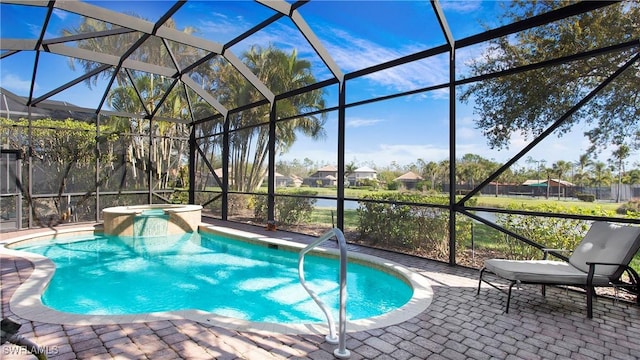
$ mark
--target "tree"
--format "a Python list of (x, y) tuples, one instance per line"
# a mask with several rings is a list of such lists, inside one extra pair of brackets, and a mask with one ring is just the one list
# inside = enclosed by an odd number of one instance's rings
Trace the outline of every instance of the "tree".
[[(76, 213), (83, 214), (89, 205), (83, 203), (90, 198), (91, 189), (95, 189), (95, 170), (96, 156), (102, 164), (112, 161), (112, 154), (95, 152), (97, 142), (106, 143), (110, 142), (114, 139), (107, 135), (96, 138), (96, 124), (71, 119), (61, 120), (55, 120), (48, 118), (29, 121), (25, 119), (11, 120), (0, 117), (0, 136), (5, 144), (13, 149), (20, 149), (25, 153), (30, 153), (33, 157), (33, 168), (36, 173), (33, 178), (33, 193), (38, 194), (55, 194), (51, 197), (53, 209), (47, 209), (47, 199), (33, 200), (29, 187), (20, 188), (26, 201), (30, 202), (32, 214), (35, 220), (44, 225), (56, 225), (68, 208), (64, 206), (63, 193), (69, 193), (87, 191), (86, 195), (67, 205), (76, 208)], [(112, 131), (107, 125), (100, 125), (100, 134), (108, 134)], [(27, 127), (31, 136), (25, 136)], [(53, 215), (52, 210), (58, 214)]]
[[(349, 175), (354, 174), (357, 168), (358, 168), (356, 164), (353, 161), (348, 164), (345, 165), (345, 169), (344, 174), (345, 180), (344, 178), (345, 183), (346, 183), (350, 182), (348, 181)], [(359, 185), (355, 182), (354, 180), (354, 185)]]
[(441, 171), (437, 163), (430, 161), (427, 164), (422, 158), (417, 160), (419, 167), (419, 172), (421, 176), (425, 179), (429, 179), (430, 183), (430, 189), (436, 189), (436, 182)]
[[(133, 179), (139, 179), (135, 167), (140, 166), (144, 172), (149, 165), (163, 188), (168, 185), (169, 176), (173, 169), (173, 176), (177, 179), (179, 168), (183, 165), (181, 160), (184, 152), (184, 141), (176, 141), (177, 137), (187, 137), (188, 130), (184, 124), (157, 120), (152, 123), (144, 118), (110, 118), (108, 122), (121, 133), (131, 133), (131, 138), (125, 137), (129, 160), (132, 164)], [(164, 116), (171, 118), (185, 118), (186, 104), (179, 92), (174, 91), (168, 94), (162, 104), (158, 104), (168, 90), (168, 80), (162, 79), (154, 80), (154, 74), (145, 74), (136, 78), (134, 84), (125, 83), (112, 91), (107, 99), (109, 105), (117, 111), (141, 114), (154, 111), (158, 106)], [(147, 140), (151, 136), (154, 144), (150, 144)], [(138, 94), (146, 101), (140, 102)]]
[(552, 163), (552, 168), (555, 173), (557, 174), (558, 178), (558, 200), (560, 200), (561, 188), (561, 181), (563, 177), (563, 175), (567, 173), (571, 168), (571, 164), (568, 162), (561, 160), (560, 160), (553, 164)]
[(578, 168), (578, 173), (574, 175), (574, 176), (582, 188), (584, 186), (584, 182), (588, 179), (588, 174), (585, 173), (585, 170), (591, 166), (593, 162), (590, 158), (589, 154), (581, 154), (575, 164)]
[(611, 173), (609, 169), (605, 163), (598, 161), (600, 162), (594, 162), (592, 166), (593, 176), (591, 179), (592, 183), (597, 186), (596, 191), (596, 199), (600, 198), (599, 197), (599, 188), (604, 184), (608, 184), (611, 178)]
[(622, 144), (611, 154), (612, 158), (610, 161), (614, 162), (618, 170), (618, 180), (616, 198), (616, 203), (620, 202), (620, 193), (622, 182), (622, 175), (624, 171), (624, 160), (630, 156), (630, 148), (626, 145)]
[[(165, 102), (159, 103), (169, 89), (170, 80), (151, 73), (131, 72), (134, 78), (133, 83), (122, 69), (115, 76), (115, 84), (108, 97), (108, 103), (114, 110), (136, 114), (141, 114), (141, 118), (132, 118), (112, 117), (109, 121), (118, 133), (130, 133), (134, 135), (124, 137), (123, 149), (129, 155), (123, 158), (129, 158), (134, 179), (139, 179), (136, 169), (139, 165), (145, 171), (150, 164), (163, 187), (167, 185), (171, 168), (175, 171), (173, 176), (177, 176), (184, 147), (184, 142), (176, 143), (175, 136), (185, 136), (187, 126), (178, 123), (158, 121), (152, 129), (143, 115), (155, 113), (165, 117), (180, 119), (186, 118), (187, 103), (182, 93), (174, 91), (166, 96)], [(170, 53), (175, 54), (181, 64), (204, 56), (204, 51), (176, 42), (163, 42), (159, 37), (151, 36), (127, 57), (129, 59), (166, 67), (174, 66)], [(85, 38), (76, 42), (78, 48), (122, 57), (140, 37), (139, 33), (131, 32), (116, 35)], [(76, 27), (62, 29), (63, 36), (67, 36), (112, 30), (118, 27), (112, 24), (83, 16), (81, 23)], [(73, 69), (79, 64), (87, 73), (98, 68), (103, 64), (86, 60), (70, 59), (69, 66)], [(96, 85), (99, 78), (112, 78), (114, 70), (106, 70), (85, 80), (89, 87)], [(154, 144), (147, 144), (142, 138), (145, 134), (154, 136)], [(168, 19), (162, 26), (175, 29), (176, 25), (173, 19)], [(188, 27), (181, 30), (187, 34), (192, 34), (195, 29)], [(138, 14), (131, 15), (141, 18)]]
[[(119, 56), (123, 55), (134, 43), (140, 39), (140, 34), (135, 31), (116, 35), (87, 38), (76, 42), (77, 48)], [(171, 66), (167, 49), (159, 38), (152, 36), (130, 55), (129, 59), (165, 66)], [(66, 37), (76, 35), (113, 30), (120, 27), (110, 23), (83, 16), (81, 23), (76, 27), (62, 29), (62, 35)], [(196, 60), (205, 55), (203, 51), (198, 52), (192, 47), (175, 42), (169, 42), (173, 54), (179, 54), (180, 62), (185, 63)], [(77, 62), (87, 74), (103, 65), (92, 61), (70, 58), (68, 64), (74, 70)], [(109, 71), (104, 71), (86, 80), (88, 87), (96, 85), (100, 77), (109, 78), (114, 74)], [(121, 72), (115, 75), (118, 86), (123, 86), (126, 80), (126, 75)], [(162, 26), (175, 29), (176, 25), (174, 19), (168, 19)], [(187, 26), (182, 31), (187, 34), (192, 34), (196, 29)], [(136, 14), (129, 14), (135, 17), (143, 18)]]
[(622, 183), (632, 185), (636, 184), (640, 184), (640, 169), (633, 169), (633, 170), (626, 172), (623, 177), (622, 182)]
[[(253, 191), (259, 186), (266, 174), (266, 162), (268, 153), (269, 131), (267, 124), (269, 117), (269, 107), (258, 107), (230, 115), (231, 129), (242, 129), (230, 133), (230, 148), (231, 185), (234, 190), (243, 191)], [(311, 72), (311, 62), (298, 59), (296, 50), (288, 54), (272, 46), (265, 49), (253, 45), (243, 56), (243, 61), (252, 72), (273, 92), (277, 94), (303, 87), (317, 82)], [(298, 115), (325, 108), (322, 90), (314, 90), (303, 94), (278, 101), (276, 106), (277, 118), (292, 118), (276, 123), (275, 149), (278, 154), (285, 153), (297, 139), (299, 133), (317, 140), (325, 136), (324, 125), (327, 115)], [(208, 84), (209, 88), (227, 107), (234, 108), (263, 98), (252, 85), (224, 60), (217, 64), (218, 72), (218, 81)], [(219, 81), (225, 86), (217, 86)]]
[[(507, 148), (513, 135), (518, 133), (528, 139), (537, 136), (588, 93), (634, 56), (637, 50), (634, 46), (622, 50), (558, 65), (491, 79), (473, 83), (461, 93), (461, 100), (467, 102), (473, 98), (478, 116), (477, 127), (482, 129), (491, 148)], [(631, 1), (618, 3), (491, 41), (483, 56), (476, 59), (470, 64), (470, 76), (487, 74), (626, 42), (639, 36), (640, 3)], [(632, 66), (563, 123), (557, 130), (560, 136), (570, 131), (572, 126), (582, 121), (592, 127), (585, 134), (591, 141), (590, 151), (604, 148), (611, 143), (626, 143), (638, 146), (640, 102), (638, 91), (640, 63), (636, 61)], [(517, 0), (509, 3), (501, 19), (509, 23), (565, 6), (568, 2), (562, 0), (548, 1)]]

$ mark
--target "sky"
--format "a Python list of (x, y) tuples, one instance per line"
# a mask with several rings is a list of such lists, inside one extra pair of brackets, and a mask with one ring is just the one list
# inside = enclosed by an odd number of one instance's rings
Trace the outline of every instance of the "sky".
[[(348, 73), (443, 44), (444, 38), (428, 1), (320, 1), (310, 1), (298, 10), (343, 73)], [(425, 162), (447, 160), (449, 152), (449, 91), (434, 91), (346, 109), (346, 162), (369, 166), (408, 165), (422, 158)], [(274, 14), (273, 10), (255, 2), (241, 1), (188, 1), (173, 17), (178, 29), (193, 27), (197, 36), (223, 44)], [(448, 60), (446, 56), (438, 56), (380, 72), (346, 83), (347, 102), (352, 102), (448, 82)], [(285, 51), (297, 50), (298, 58), (310, 61), (317, 80), (325, 80), (333, 75), (288, 18), (282, 18), (229, 49), (239, 57), (252, 44), (273, 44)], [(465, 104), (458, 102), (456, 124), (457, 157), (470, 152), (499, 162), (506, 161), (526, 145), (528, 140), (522, 135), (515, 134), (508, 149), (490, 149), (481, 132), (476, 128), (472, 102)], [(498, 27), (497, 16), (503, 3), (499, 1), (453, 1), (440, 2), (454, 37), (460, 39), (482, 31), (484, 26)], [(324, 164), (337, 164), (337, 113), (328, 113), (325, 126), (327, 136), (319, 141), (299, 136), (298, 141), (284, 154), (278, 155), (277, 160), (309, 159)], [(524, 158), (545, 160), (549, 166), (559, 160), (575, 162), (590, 144), (582, 134), (587, 129), (579, 124), (573, 132), (558, 139), (555, 135), (544, 141)], [(4, 4), (0, 8), (2, 37), (35, 39), (39, 36), (45, 9)], [(82, 68), (70, 69), (68, 58), (41, 52), (34, 93), (37, 97), (83, 74)], [(0, 86), (23, 96), (28, 94), (35, 55), (26, 53), (4, 58), (0, 64)], [(155, 21), (174, 4), (170, 1), (88, 1), (115, 11), (142, 14), (144, 18)], [(67, 101), (76, 105), (96, 108), (107, 82), (101, 79), (92, 91), (83, 83), (56, 95), (53, 99)], [(57, 9), (49, 24), (45, 38), (59, 38), (62, 29), (77, 26), (81, 20), (80, 16)], [(463, 74), (468, 62), (486, 51), (481, 45), (458, 52), (456, 69)], [(337, 86), (326, 89), (327, 106), (336, 105), (338, 100)], [(518, 166), (534, 167), (523, 159)], [(606, 150), (599, 158), (606, 161), (608, 155)]]

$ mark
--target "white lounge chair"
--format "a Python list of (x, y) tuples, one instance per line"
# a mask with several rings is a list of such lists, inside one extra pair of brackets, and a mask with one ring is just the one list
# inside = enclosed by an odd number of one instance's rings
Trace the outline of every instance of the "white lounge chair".
[[(638, 305), (640, 305), (640, 278), (637, 272), (628, 265), (640, 247), (640, 226), (623, 226), (600, 221), (594, 222), (580, 243), (573, 251), (567, 262), (558, 260), (547, 260), (547, 255), (551, 252), (562, 251), (555, 249), (544, 249), (544, 260), (518, 260), (492, 259), (485, 261), (484, 267), (480, 271), (480, 278), (477, 292), (479, 295), (482, 282), (503, 291), (503, 289), (483, 278), (484, 272), (490, 272), (500, 277), (510, 281), (507, 293), (506, 309), (508, 314), (512, 289), (515, 284), (541, 284), (543, 297), (545, 293), (545, 285), (558, 285), (577, 286), (585, 288), (587, 300), (587, 314), (589, 318), (593, 317), (592, 305), (595, 294), (595, 287), (624, 287), (635, 293)], [(625, 281), (621, 279), (624, 273), (628, 274), (630, 281)]]

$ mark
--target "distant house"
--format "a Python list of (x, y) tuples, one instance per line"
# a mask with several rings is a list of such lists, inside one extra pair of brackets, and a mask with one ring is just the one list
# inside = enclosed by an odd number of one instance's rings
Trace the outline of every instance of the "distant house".
[(347, 176), (347, 179), (351, 185), (358, 185), (360, 181), (366, 179), (376, 181), (377, 179), (377, 171), (371, 168), (367, 167), (360, 167), (352, 173)]
[(303, 184), (303, 179), (300, 177), (294, 174), (289, 175), (289, 176), (281, 174), (277, 172), (275, 174), (275, 186), (278, 187), (299, 187)]
[(278, 187), (287, 187), (291, 181), (292, 180), (288, 177), (277, 172), (275, 172), (275, 186)]
[(562, 196), (573, 196), (574, 189), (573, 189), (576, 185), (568, 181), (563, 180), (559, 179), (536, 179), (532, 180), (526, 180), (522, 185), (534, 188), (531, 194), (538, 195), (556, 195), (560, 194)]
[[(222, 168), (218, 168), (214, 170), (215, 175), (207, 170), (198, 171), (195, 175), (196, 183), (198, 186), (207, 187), (218, 187), (222, 186), (223, 177)], [(220, 181), (220, 184), (216, 180), (216, 175)]]
[(333, 177), (337, 178), (338, 172), (337, 168), (336, 167), (331, 165), (327, 165), (319, 169), (309, 177), (323, 178), (329, 175), (333, 176)]
[(0, 116), (10, 119), (17, 119), (29, 116), (36, 119), (44, 118), (48, 118), (60, 120), (64, 120), (68, 118), (72, 118), (78, 120), (95, 122), (96, 117), (95, 110), (83, 108), (66, 102), (54, 100), (45, 100), (40, 103), (38, 107), (31, 107), (27, 106), (28, 98), (16, 95), (12, 92), (0, 87)]
[(304, 180), (303, 178), (294, 174), (293, 174), (291, 175), (290, 176), (290, 184), (294, 187), (299, 187), (303, 184)]
[(337, 186), (337, 179), (335, 176), (331, 175), (327, 175), (321, 180), (323, 181), (322, 184), (324, 186)]
[(416, 188), (418, 182), (423, 180), (423, 179), (420, 175), (416, 174), (411, 171), (408, 172), (394, 179), (394, 181), (399, 182), (403, 188), (407, 189), (408, 190), (412, 190)]
[(331, 165), (327, 165), (319, 169), (308, 177), (304, 179), (304, 184), (314, 187), (319, 186), (337, 186), (337, 181), (338, 171), (336, 167)]

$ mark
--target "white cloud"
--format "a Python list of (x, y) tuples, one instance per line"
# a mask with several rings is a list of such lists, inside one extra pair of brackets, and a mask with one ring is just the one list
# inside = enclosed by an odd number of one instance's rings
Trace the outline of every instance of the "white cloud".
[[(13, 74), (9, 73), (10, 74), (3, 74), (1, 80), (2, 86), (8, 90), (18, 93), (23, 93), (29, 91), (31, 82), (30, 80), (24, 80)], [(37, 85), (36, 83), (35, 90), (38, 89)]]
[(207, 34), (211, 34), (217, 36), (225, 35), (234, 36), (242, 32), (251, 26), (240, 16), (231, 19), (225, 14), (213, 12), (208, 15), (211, 15), (205, 18), (208, 20), (200, 21), (198, 27), (198, 31)]
[(471, 1), (449, 0), (441, 0), (440, 3), (443, 10), (450, 10), (455, 12), (464, 13), (469, 13), (473, 12), (477, 10), (481, 7), (481, 1)]
[[(358, 38), (341, 29), (327, 28), (323, 32), (323, 37), (327, 50), (337, 64), (341, 66), (343, 71), (350, 72), (360, 70), (375, 65), (396, 59), (425, 47), (421, 47), (417, 45), (411, 45), (411, 49), (407, 48), (390, 49), (365, 39)], [(367, 78), (380, 85), (399, 91), (406, 91), (430, 85), (443, 83), (448, 81), (448, 61), (446, 56), (438, 56), (388, 69), (368, 75)]]
[(68, 12), (66, 11), (55, 8), (53, 10), (53, 15), (57, 17), (59, 19), (63, 21), (68, 17)]
[(461, 140), (467, 140), (476, 139), (483, 136), (482, 135), (477, 129), (476, 129), (468, 127), (458, 127), (460, 128), (456, 128), (456, 137)]
[(42, 25), (38, 24), (26, 24), (26, 26), (29, 30), (28, 32), (30, 33), (32, 37), (36, 38), (36, 39), (40, 37), (42, 28)]
[(374, 125), (383, 121), (384, 120), (378, 119), (372, 119), (354, 118), (350, 118), (346, 120), (346, 127), (354, 128), (370, 126)]
[[(412, 44), (396, 48), (388, 48), (368, 40), (356, 37), (343, 29), (327, 26), (317, 28), (322, 44), (335, 62), (343, 72), (348, 73), (399, 58), (428, 47), (420, 44)], [(368, 75), (366, 78), (374, 83), (396, 91), (405, 91), (436, 84), (448, 82), (448, 59), (445, 55), (414, 62)], [(274, 44), (279, 48), (285, 51), (297, 50), (299, 58), (310, 61), (314, 72), (319, 80), (325, 79), (332, 76), (325, 64), (295, 26), (282, 22), (276, 22), (230, 48), (238, 57), (250, 46), (254, 44)], [(211, 13), (212, 20), (201, 22), (198, 28), (207, 38), (212, 37), (228, 40), (248, 29), (250, 25), (241, 18), (227, 19), (221, 14)], [(442, 97), (448, 96), (448, 89), (430, 93), (431, 96)]]

